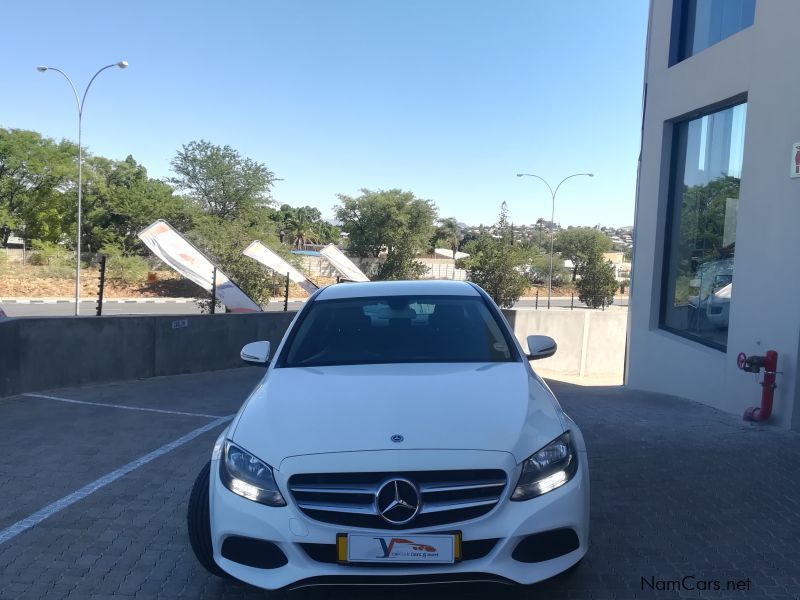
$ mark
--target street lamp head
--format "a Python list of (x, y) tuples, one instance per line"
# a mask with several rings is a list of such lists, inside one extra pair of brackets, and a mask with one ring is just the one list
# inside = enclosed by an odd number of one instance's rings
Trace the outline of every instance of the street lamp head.
[(124, 69), (128, 67), (128, 63), (126, 60), (122, 60), (115, 64), (121, 69)]
[(594, 177), (594, 174), (592, 173), (586, 173), (586, 175), (590, 177)]
[(48, 70), (48, 68), (49, 67), (41, 65), (43, 66), (37, 66), (37, 71), (42, 72), (44, 72)]

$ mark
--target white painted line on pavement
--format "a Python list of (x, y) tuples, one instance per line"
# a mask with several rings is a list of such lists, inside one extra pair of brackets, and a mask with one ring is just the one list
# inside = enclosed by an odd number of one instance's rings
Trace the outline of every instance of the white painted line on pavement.
[(217, 419), (222, 417), (218, 415), (214, 415), (152, 408), (121, 405), (107, 403), (83, 401), (33, 393), (23, 393), (22, 396), (40, 398), (58, 401), (67, 403), (114, 408), (176, 415)]
[(12, 539), (16, 536), (62, 510), (77, 502), (144, 465), (191, 441), (200, 435), (225, 423), (232, 419), (234, 415), (219, 418), (119, 468), (88, 484), (76, 491), (44, 507), (38, 511), (0, 531), (0, 545)]

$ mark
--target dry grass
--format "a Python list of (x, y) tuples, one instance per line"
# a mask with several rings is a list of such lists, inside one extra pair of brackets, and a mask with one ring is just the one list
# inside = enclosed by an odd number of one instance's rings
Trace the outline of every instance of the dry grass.
[[(74, 296), (74, 270), (70, 270), (69, 277), (48, 277), (48, 267), (12, 264), (0, 267), (0, 297), (8, 298), (19, 297), (45, 298), (62, 297), (68, 298)], [(171, 271), (158, 271), (151, 274), (146, 283), (129, 285), (106, 279), (104, 298), (193, 298), (202, 297), (209, 294), (192, 282)], [(99, 278), (99, 270), (95, 267), (81, 269), (81, 296), (88, 298), (97, 297)], [(289, 291), (290, 298), (304, 298), (309, 295), (301, 288), (292, 282)], [(313, 282), (320, 286), (335, 283), (335, 279), (326, 277), (314, 277)], [(284, 294), (283, 281), (277, 280), (275, 298), (283, 298)]]
[[(70, 297), (74, 295), (74, 271), (70, 271), (70, 277), (47, 277), (47, 267), (10, 265), (0, 276), (0, 297)], [(107, 280), (104, 293), (105, 298), (144, 298), (167, 297), (192, 298), (204, 292), (196, 285), (172, 272), (159, 271), (155, 273), (155, 280), (149, 283), (128, 285)], [(81, 295), (89, 298), (97, 296), (99, 280), (99, 270), (93, 267), (81, 270)]]

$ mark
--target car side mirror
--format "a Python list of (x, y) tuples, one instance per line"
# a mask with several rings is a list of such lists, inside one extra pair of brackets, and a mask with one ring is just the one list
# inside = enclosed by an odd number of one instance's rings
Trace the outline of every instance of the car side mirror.
[(526, 357), (530, 360), (535, 360), (547, 358), (552, 356), (556, 353), (557, 345), (554, 339), (548, 336), (540, 335), (527, 335), (527, 341), (529, 353)]
[(265, 365), (269, 362), (270, 346), (270, 341), (257, 341), (246, 344), (242, 349), (240, 353), (241, 359), (247, 362), (255, 364)]

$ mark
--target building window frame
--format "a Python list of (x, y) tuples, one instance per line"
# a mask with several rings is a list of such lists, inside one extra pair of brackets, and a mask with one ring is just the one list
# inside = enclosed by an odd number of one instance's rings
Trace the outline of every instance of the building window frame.
[[(692, 0), (673, 0), (672, 9), (672, 15), (668, 62), (668, 67), (671, 67), (703, 52), (719, 43), (752, 27), (755, 23), (755, 11), (753, 17), (753, 22), (745, 27), (695, 52), (685, 55), (683, 51), (686, 45), (687, 37), (687, 22), (689, 15), (689, 5)], [(759, 0), (754, 0), (756, 8)]]
[[(674, 213), (677, 201), (676, 190), (678, 174), (683, 172), (685, 165), (679, 165), (679, 159), (682, 154), (685, 163), (685, 149), (681, 152), (680, 136), (682, 124), (748, 103), (748, 94), (744, 92), (734, 96), (678, 116), (666, 122), (665, 135), (670, 135), (669, 165), (665, 172), (668, 179), (665, 207), (663, 236), (661, 246), (662, 253), (660, 285), (656, 298), (658, 299), (657, 324), (658, 329), (706, 347), (723, 352), (727, 352), (727, 344), (720, 344), (704, 338), (686, 333), (686, 331), (666, 325), (670, 271), (670, 265), (673, 248), (673, 237), (675, 222)], [(746, 129), (744, 133), (746, 141)]]

